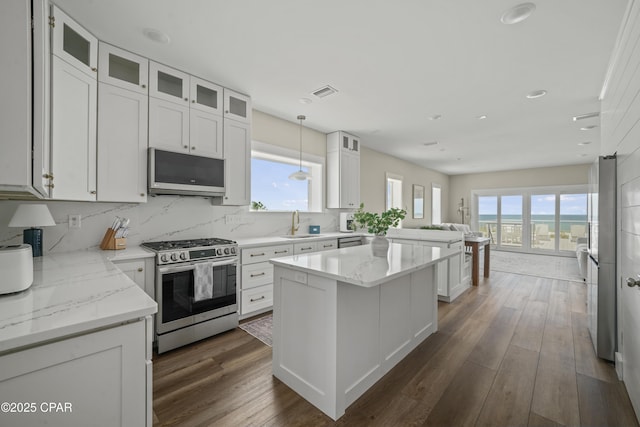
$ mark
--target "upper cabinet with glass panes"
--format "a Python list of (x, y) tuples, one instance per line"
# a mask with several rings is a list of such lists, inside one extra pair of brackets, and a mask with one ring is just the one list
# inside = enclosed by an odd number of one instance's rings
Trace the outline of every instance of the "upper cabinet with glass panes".
[(224, 91), (224, 118), (231, 119), (247, 123), (251, 123), (251, 101), (250, 97), (225, 88)]
[(341, 150), (348, 151), (358, 154), (360, 149), (360, 143), (359, 138), (344, 132), (341, 132)]
[(90, 76), (96, 78), (98, 57), (98, 39), (63, 12), (53, 5), (51, 9), (50, 24), (52, 28), (52, 53), (69, 64)]
[(222, 115), (222, 98), (223, 88), (220, 86), (164, 65), (155, 62), (151, 62), (149, 75), (150, 87), (150, 96), (179, 104), (187, 105), (191, 108), (218, 115)]
[(101, 42), (99, 44), (99, 63), (98, 78), (100, 82), (107, 83), (114, 86), (144, 94), (148, 93), (148, 71), (149, 63), (148, 59), (108, 44)]

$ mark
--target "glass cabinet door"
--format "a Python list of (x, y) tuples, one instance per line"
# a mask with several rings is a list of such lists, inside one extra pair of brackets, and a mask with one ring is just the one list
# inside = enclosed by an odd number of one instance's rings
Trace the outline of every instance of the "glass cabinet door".
[(250, 123), (251, 111), (251, 102), (250, 97), (224, 88), (224, 117), (235, 120), (247, 123)]
[(98, 75), (99, 81), (129, 90), (135, 91), (141, 93), (148, 93), (148, 60), (145, 58), (126, 51), (102, 42), (99, 42), (99, 70)]
[(210, 82), (191, 76), (190, 79), (190, 107), (206, 112), (213, 113), (218, 115), (222, 115), (222, 98), (223, 88)]
[(86, 74), (96, 77), (97, 67), (97, 60), (98, 40), (90, 33), (58, 8), (52, 5), (51, 10), (52, 38), (52, 53)]
[(189, 76), (188, 74), (154, 62), (150, 62), (149, 67), (149, 82), (150, 84), (149, 95), (157, 98), (177, 103), (186, 104), (189, 102)]

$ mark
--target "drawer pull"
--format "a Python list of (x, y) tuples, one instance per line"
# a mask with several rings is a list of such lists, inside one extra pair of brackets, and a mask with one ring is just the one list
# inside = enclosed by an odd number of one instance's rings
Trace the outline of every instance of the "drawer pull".
[(263, 296), (262, 296), (258, 298), (254, 298), (256, 299), (252, 298), (251, 297), (250, 302), (254, 302), (262, 300), (266, 299), (265, 298), (264, 294)]
[(139, 272), (143, 272), (143, 268), (138, 268), (137, 271)]
[(310, 250), (314, 249), (311, 247), (307, 247), (305, 248), (300, 248), (301, 251)]
[(333, 244), (327, 244), (329, 245), (325, 245), (322, 247), (327, 248), (333, 247)]
[(250, 276), (251, 278), (255, 277), (264, 276), (265, 274), (265, 272), (261, 272), (263, 273), (255, 274), (251, 274)]
[(257, 254), (250, 254), (250, 257), (263, 256), (265, 256), (265, 253), (261, 253)]
[(274, 251), (274, 254), (277, 254), (288, 253), (288, 250), (284, 250), (280, 251)]

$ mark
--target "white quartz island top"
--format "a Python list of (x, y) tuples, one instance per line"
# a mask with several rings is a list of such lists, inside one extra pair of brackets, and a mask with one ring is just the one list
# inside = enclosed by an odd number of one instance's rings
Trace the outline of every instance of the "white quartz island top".
[(22, 292), (0, 296), (0, 353), (62, 337), (86, 332), (144, 317), (157, 311), (157, 303), (114, 265), (110, 260), (115, 258), (122, 259), (154, 255), (141, 249), (120, 251), (104, 251), (94, 250), (48, 255), (34, 259), (34, 282), (30, 288)]
[(374, 287), (393, 279), (427, 267), (455, 255), (459, 254), (459, 250), (426, 246), (418, 246), (406, 244), (391, 243), (386, 257), (373, 256), (370, 245), (350, 247), (332, 250), (272, 259), (269, 261), (275, 265), (364, 287)]

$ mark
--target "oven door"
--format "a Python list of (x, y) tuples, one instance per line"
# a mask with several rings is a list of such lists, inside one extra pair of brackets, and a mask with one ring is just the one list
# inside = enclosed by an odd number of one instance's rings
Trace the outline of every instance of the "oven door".
[[(232, 258), (221, 261), (200, 261), (168, 266), (158, 266), (156, 270), (156, 296), (158, 304), (157, 324), (157, 333), (161, 334), (233, 313), (237, 312), (236, 280), (237, 258)], [(209, 299), (198, 300), (194, 299), (195, 265), (207, 262), (211, 262), (213, 271), (213, 297)]]

